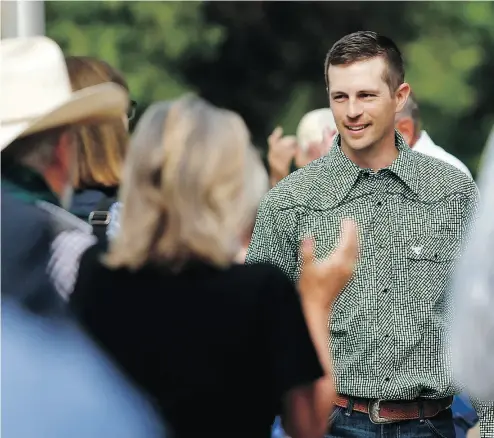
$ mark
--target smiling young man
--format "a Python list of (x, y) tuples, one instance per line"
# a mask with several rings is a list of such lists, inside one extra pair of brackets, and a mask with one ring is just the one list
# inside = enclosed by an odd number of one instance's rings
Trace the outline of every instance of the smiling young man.
[[(330, 103), (339, 133), (329, 153), (288, 176), (267, 194), (260, 206), (253, 236), (247, 255), (247, 263), (266, 262), (278, 265), (296, 282), (303, 267), (298, 251), (301, 242), (308, 234), (314, 238), (316, 257), (323, 258), (333, 251), (339, 239), (339, 222), (348, 216), (357, 222), (360, 233), (360, 258), (355, 274), (334, 304), (329, 331), (338, 397), (337, 406), (331, 418), (330, 437), (372, 437), (376, 436), (427, 437), (455, 437), (450, 405), (457, 391), (453, 381), (449, 355), (445, 349), (450, 319), (446, 302), (449, 294), (448, 282), (478, 204), (478, 191), (473, 181), (462, 172), (445, 162), (413, 151), (394, 128), (396, 114), (404, 107), (411, 88), (405, 81), (402, 56), (392, 40), (372, 32), (357, 32), (344, 37), (331, 48), (326, 59), (325, 71)], [(494, 410), (478, 404), (484, 437), (494, 432)]]

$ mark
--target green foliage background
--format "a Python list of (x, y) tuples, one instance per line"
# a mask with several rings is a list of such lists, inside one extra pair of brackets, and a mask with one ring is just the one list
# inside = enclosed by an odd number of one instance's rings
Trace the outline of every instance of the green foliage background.
[(256, 144), (265, 149), (266, 137), (276, 124), (282, 124), (288, 133), (293, 132), (301, 116), (309, 110), (327, 105), (324, 81), (323, 63), (326, 52), (337, 39), (349, 32), (365, 29), (375, 30), (393, 38), (403, 50), (407, 67), (407, 78), (420, 100), (424, 126), (436, 142), (462, 159), (475, 174), (480, 155), (494, 120), (494, 2), (232, 2), (58, 1), (46, 3), (47, 34), (58, 42), (68, 54), (98, 56), (121, 70), (128, 79), (134, 99), (138, 101), (140, 113), (151, 101), (173, 99), (186, 92), (196, 92), (216, 104), (239, 111), (250, 127)]

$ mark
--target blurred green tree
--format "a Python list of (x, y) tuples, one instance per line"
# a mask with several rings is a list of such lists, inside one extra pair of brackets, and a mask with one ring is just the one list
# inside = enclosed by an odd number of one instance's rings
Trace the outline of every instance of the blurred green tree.
[(407, 69), (407, 78), (416, 92), (422, 108), (424, 125), (436, 142), (462, 158), (474, 172), (487, 135), (494, 122), (494, 2), (162, 2), (71, 1), (67, 2), (47, 2), (47, 32), (70, 54), (87, 54), (101, 57), (124, 72), (129, 81), (133, 96), (143, 108), (152, 101), (174, 98), (187, 91), (196, 92), (216, 104), (238, 111), (246, 120), (257, 145), (265, 147), (266, 137), (277, 124), (282, 124), (287, 132), (293, 132), (301, 116), (310, 109), (327, 106), (323, 66), (326, 52), (338, 38), (355, 30), (370, 29), (392, 37), (404, 52)]
[(409, 5), (408, 19), (420, 32), (417, 38), (404, 45), (403, 50), (407, 59), (407, 79), (412, 85), (420, 100), (424, 125), (436, 141), (448, 150), (461, 158), (475, 173), (481, 153), (494, 122), (494, 25), (494, 2), (418, 2)]
[(68, 2), (46, 2), (47, 35), (56, 40), (67, 54), (95, 56), (105, 60), (125, 74), (130, 86), (132, 97), (139, 102), (141, 112), (151, 101), (173, 99), (186, 92), (195, 91), (194, 87), (185, 82), (179, 67), (181, 61), (191, 56), (197, 59), (212, 60), (216, 55), (216, 49), (226, 35), (220, 25), (206, 23), (203, 17), (203, 2), (154, 2), (78, 1)]
[(187, 59), (182, 70), (189, 82), (200, 88), (207, 98), (221, 105), (235, 109), (245, 117), (258, 143), (264, 145), (266, 137), (276, 124), (282, 124), (287, 132), (293, 132), (305, 111), (328, 105), (324, 81), (323, 63), (326, 52), (337, 39), (346, 34), (358, 30), (371, 29), (392, 37), (403, 51), (407, 69), (407, 78), (416, 92), (421, 104), (425, 129), (430, 131), (436, 142), (462, 158), (474, 172), (487, 135), (494, 121), (494, 83), (492, 74), (494, 61), (494, 2), (229, 2), (209, 2), (206, 9), (208, 21), (220, 25), (226, 29), (227, 36), (214, 60)]

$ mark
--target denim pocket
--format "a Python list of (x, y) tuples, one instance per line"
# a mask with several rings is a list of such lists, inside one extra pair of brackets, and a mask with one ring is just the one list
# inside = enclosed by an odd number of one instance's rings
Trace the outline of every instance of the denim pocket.
[(340, 414), (343, 412), (344, 408), (340, 407), (336, 406), (333, 411), (330, 415), (328, 419), (328, 426), (331, 426), (331, 424), (338, 416)]
[(429, 419), (425, 419), (424, 423), (434, 435), (440, 438), (455, 438), (456, 434), (452, 421)]

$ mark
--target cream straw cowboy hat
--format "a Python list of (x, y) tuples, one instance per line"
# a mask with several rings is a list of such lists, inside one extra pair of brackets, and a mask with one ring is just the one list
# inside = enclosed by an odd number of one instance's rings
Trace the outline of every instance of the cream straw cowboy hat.
[(35, 37), (4, 39), (0, 41), (0, 152), (16, 139), (30, 134), (65, 125), (106, 120), (112, 118), (121, 118), (125, 113), (129, 103), (127, 92), (116, 84), (108, 83), (93, 86), (74, 92), (72, 90), (63, 54), (59, 46), (51, 39), (41, 36)]
[(323, 132), (325, 128), (329, 128), (331, 130), (336, 130), (336, 123), (331, 109), (326, 108), (314, 110), (309, 112), (303, 116), (297, 128), (297, 140), (300, 146), (303, 150), (307, 150), (309, 143), (314, 142), (321, 142), (323, 139)]

